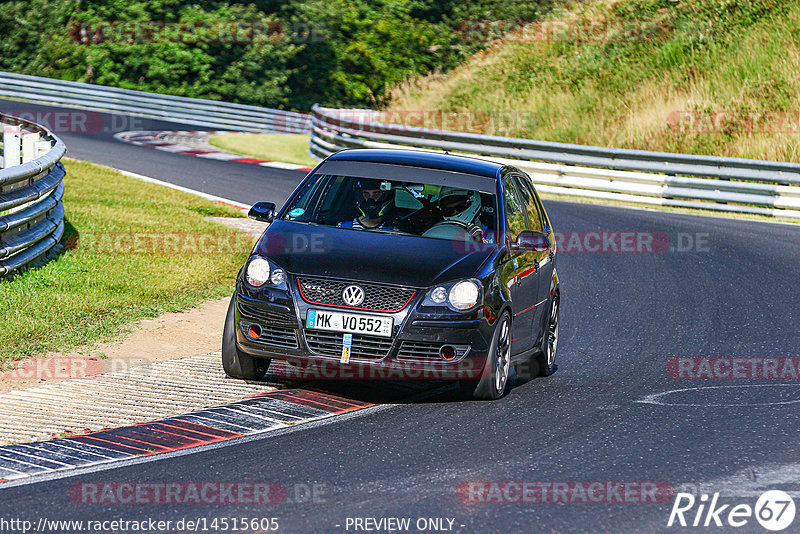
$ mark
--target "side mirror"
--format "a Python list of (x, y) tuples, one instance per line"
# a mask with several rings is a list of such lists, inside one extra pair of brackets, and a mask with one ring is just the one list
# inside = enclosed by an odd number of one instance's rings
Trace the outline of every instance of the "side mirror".
[(517, 239), (512, 245), (512, 250), (519, 251), (545, 252), (551, 250), (551, 242), (545, 233), (527, 230), (519, 233)]
[(271, 202), (258, 202), (249, 209), (248, 217), (258, 221), (269, 223), (274, 220), (275, 216), (276, 205)]

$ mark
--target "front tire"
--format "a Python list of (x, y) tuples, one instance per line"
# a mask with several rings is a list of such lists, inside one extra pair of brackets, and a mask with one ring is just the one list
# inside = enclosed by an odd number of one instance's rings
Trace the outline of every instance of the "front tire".
[(510, 371), (511, 343), (511, 320), (508, 313), (504, 313), (497, 323), (487, 357), (486, 367), (472, 394), (473, 398), (485, 400), (495, 400), (501, 398), (507, 391)]
[(230, 302), (226, 317), (226, 320), (223, 332), (222, 347), (222, 361), (223, 369), (228, 377), (247, 380), (261, 380), (265, 375), (272, 360), (263, 358), (256, 358), (245, 353), (239, 349), (236, 343), (235, 306), (235, 295)]

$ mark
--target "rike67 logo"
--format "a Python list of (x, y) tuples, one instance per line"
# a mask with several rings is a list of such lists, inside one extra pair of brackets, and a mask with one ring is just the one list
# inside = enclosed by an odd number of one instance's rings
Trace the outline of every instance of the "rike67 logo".
[(792, 524), (796, 513), (795, 504), (792, 498), (788, 493), (778, 490), (770, 490), (762, 494), (756, 502), (754, 507), (746, 503), (718, 505), (720, 493), (716, 493), (709, 499), (709, 495), (705, 494), (696, 499), (694, 495), (689, 493), (677, 493), (668, 521), (667, 526), (694, 527), (741, 527), (747, 524), (755, 517), (756, 521), (764, 528), (770, 531), (783, 531)]

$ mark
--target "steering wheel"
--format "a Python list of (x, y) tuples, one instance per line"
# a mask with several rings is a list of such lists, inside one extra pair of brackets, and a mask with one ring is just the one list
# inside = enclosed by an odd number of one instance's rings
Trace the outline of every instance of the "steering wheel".
[(455, 241), (464, 241), (473, 242), (477, 240), (465, 229), (461, 226), (451, 222), (445, 221), (436, 224), (428, 230), (422, 234), (422, 237), (427, 237), (443, 239), (447, 239)]

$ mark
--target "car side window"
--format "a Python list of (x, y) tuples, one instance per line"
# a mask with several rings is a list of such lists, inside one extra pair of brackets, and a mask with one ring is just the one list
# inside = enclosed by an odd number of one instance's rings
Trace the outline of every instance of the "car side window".
[(544, 227), (543, 232), (548, 233), (552, 230), (551, 229), (550, 222), (540, 197), (536, 193), (534, 189), (534, 197), (536, 201), (540, 215), (541, 220)]
[(536, 195), (529, 178), (522, 176), (516, 176), (519, 183), (522, 200), (526, 213), (528, 224), (528, 229), (532, 231), (543, 232), (545, 226), (543, 218), (540, 212), (538, 203), (536, 201)]
[(507, 232), (508, 240), (515, 241), (520, 232), (526, 230), (526, 225), (524, 209), (517, 191), (516, 183), (512, 177), (508, 176), (505, 180), (504, 191), (504, 198)]

